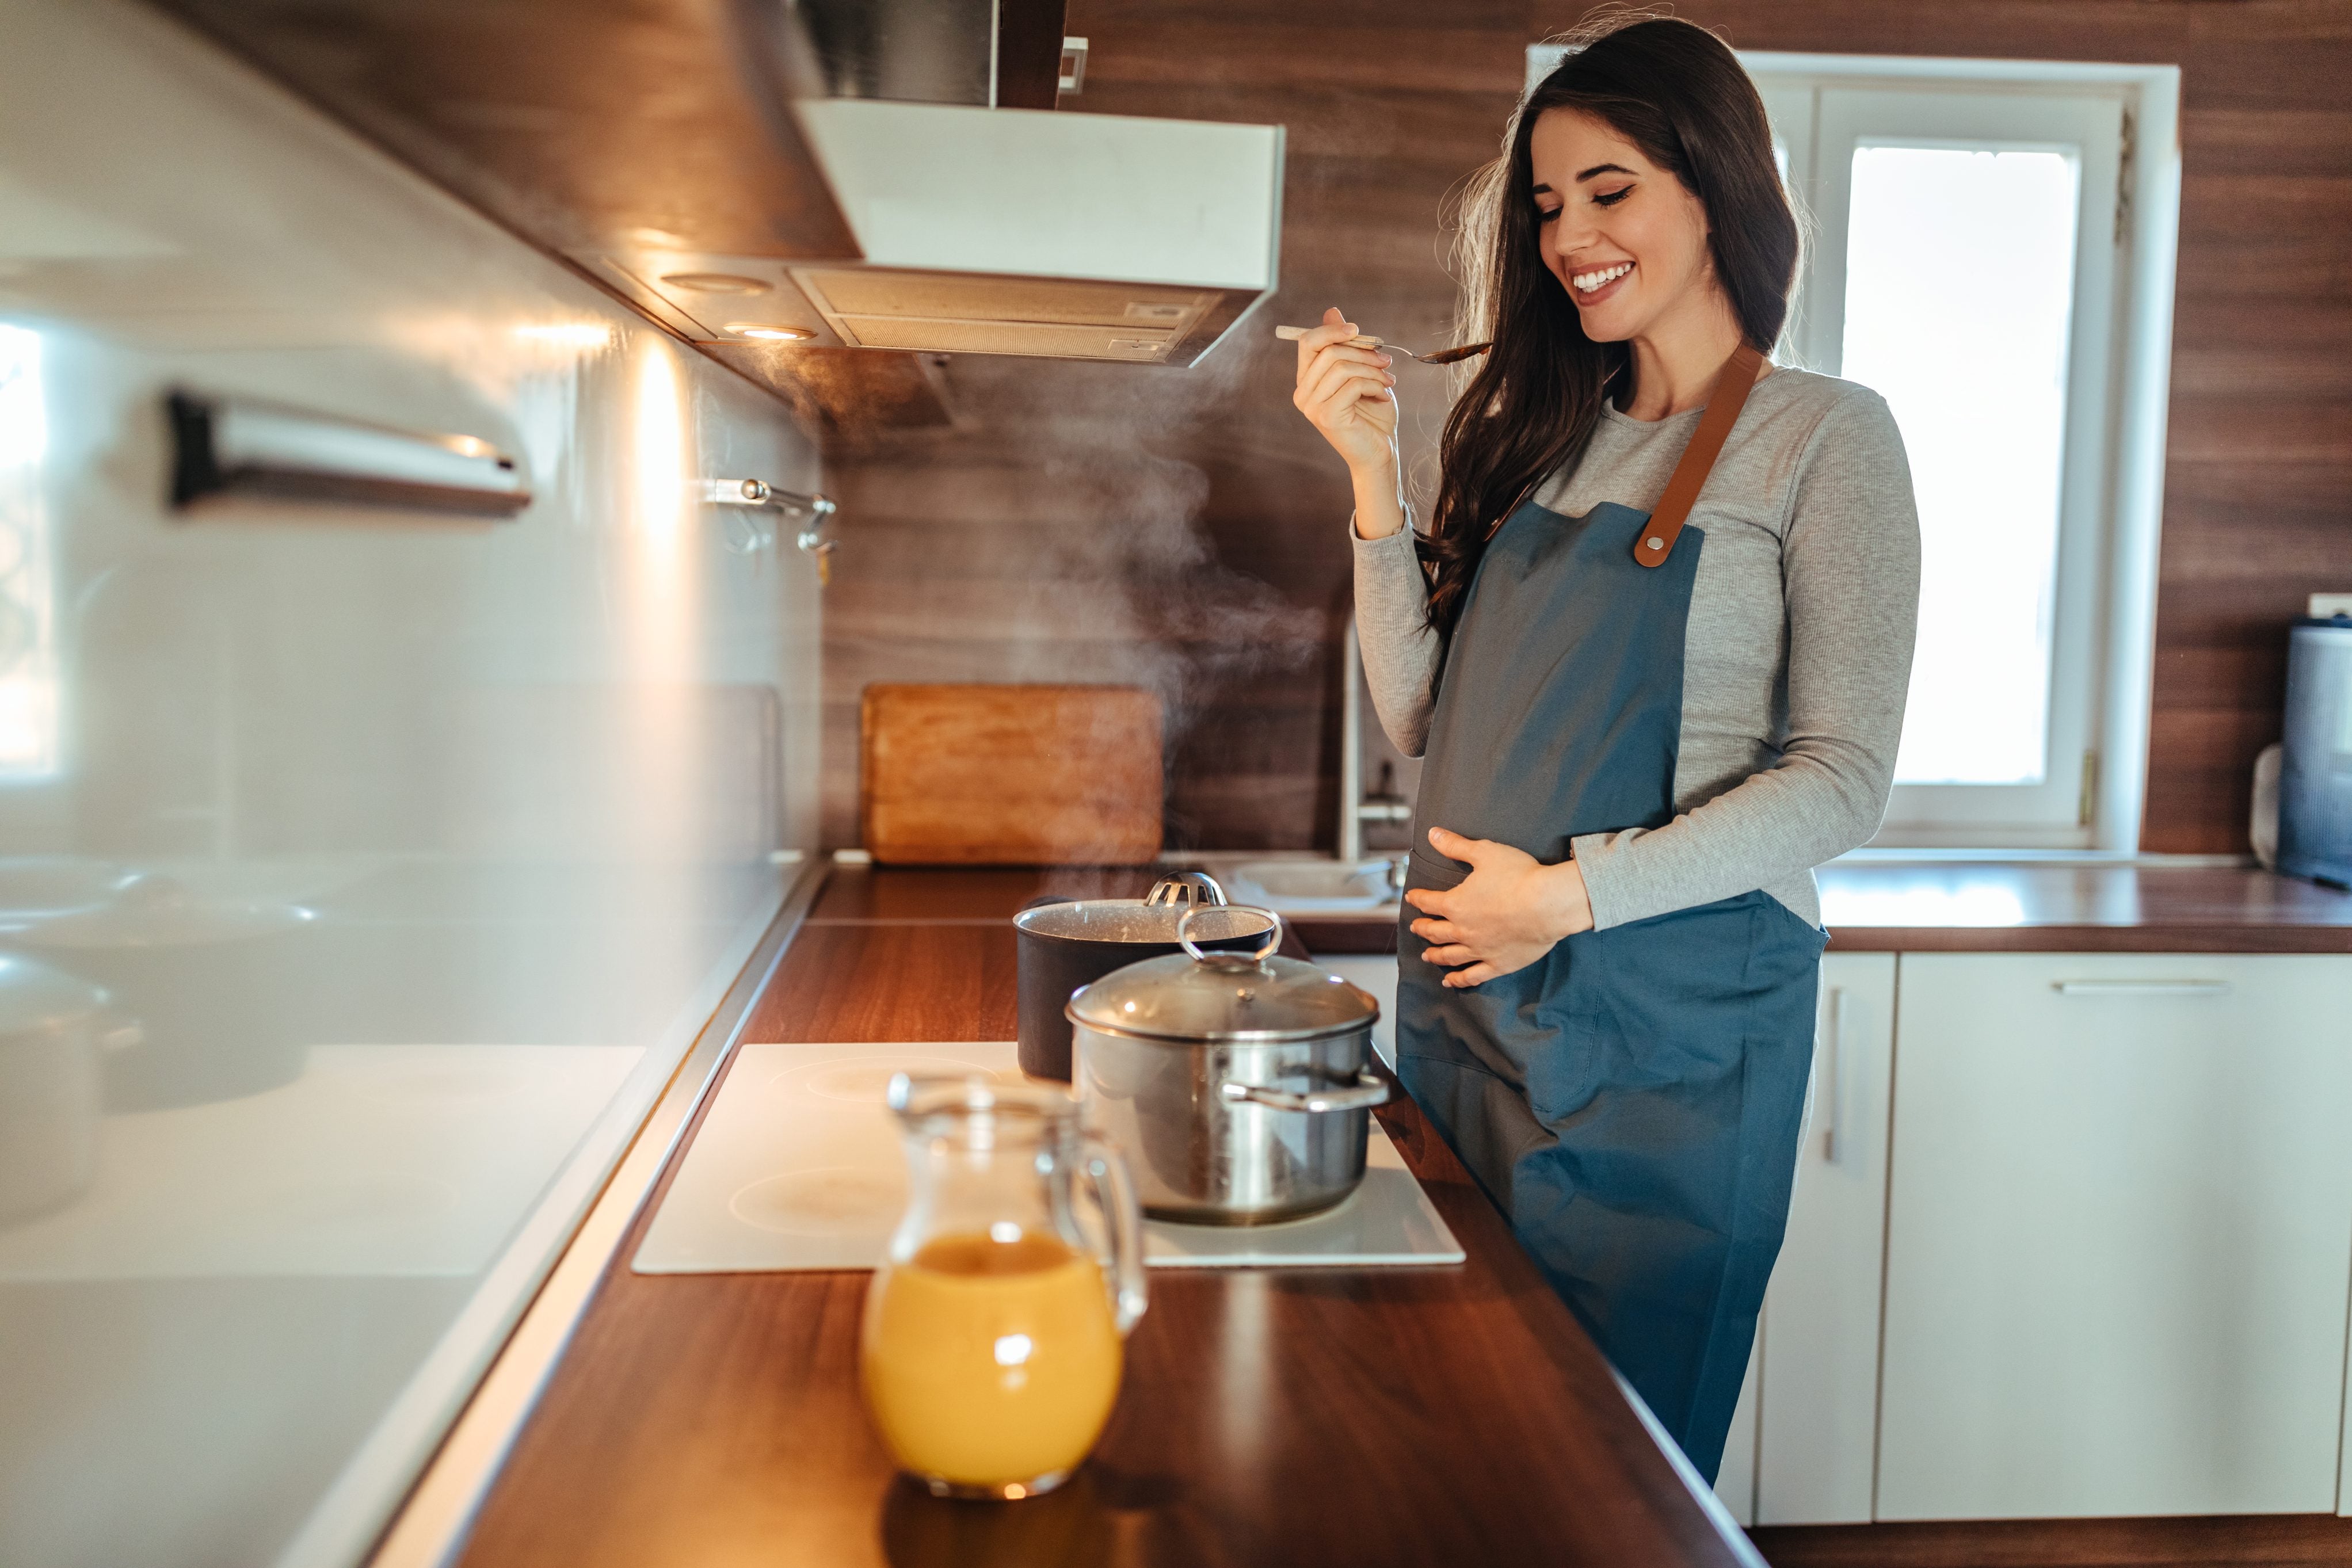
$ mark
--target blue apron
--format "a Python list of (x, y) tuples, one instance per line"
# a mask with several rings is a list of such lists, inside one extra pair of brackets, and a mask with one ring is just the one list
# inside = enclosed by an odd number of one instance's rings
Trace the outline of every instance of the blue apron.
[[(1446, 989), (1403, 912), (1396, 1035), (1400, 1080), (1488, 1190), (1553, 1287), (1704, 1475), (1717, 1471), (1769, 1274), (1782, 1239), (1810, 1069), (1822, 934), (1762, 891), (1565, 939), (1536, 964), (1468, 989)], [(1489, 540), (1448, 649), (1426, 750), (1408, 886), (1450, 889), (1468, 873), (1427, 847), (1430, 826), (1512, 844), (1549, 864), (1567, 859), (1572, 837), (1671, 821), (1688, 604), (1704, 533), (1685, 528), (1655, 569), (1634, 559), (1649, 515), (1612, 502), (1574, 519), (1525, 501)]]

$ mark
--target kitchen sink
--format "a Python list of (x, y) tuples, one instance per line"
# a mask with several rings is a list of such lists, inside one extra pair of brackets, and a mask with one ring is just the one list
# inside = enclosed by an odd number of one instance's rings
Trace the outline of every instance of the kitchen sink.
[(1265, 907), (1281, 914), (1307, 915), (1370, 912), (1396, 903), (1395, 877), (1402, 862), (1384, 857), (1358, 862), (1295, 860), (1246, 862), (1235, 866), (1223, 877), (1228, 893), (1234, 903)]

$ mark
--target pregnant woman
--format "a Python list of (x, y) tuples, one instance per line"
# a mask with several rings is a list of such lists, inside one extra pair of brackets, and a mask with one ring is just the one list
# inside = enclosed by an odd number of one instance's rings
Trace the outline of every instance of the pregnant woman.
[(1896, 755), (1915, 632), (1919, 552), (1915, 503), (1901, 440), (1884, 401), (1862, 386), (1768, 361), (1787, 316), (1800, 246), (1759, 95), (1725, 44), (1690, 23), (1648, 18), (1594, 34), (1528, 96), (1465, 208), (1465, 325), (1495, 342), (1447, 418), (1432, 528), (1417, 536), (1402, 497), (1393, 366), (1334, 310), (1300, 341), (1296, 404), (1347, 460), (1353, 480), (1356, 605), (1366, 673), (1383, 727), (1407, 755), (1424, 755), (1396, 1009), (1400, 1078), (1504, 1209), (1553, 1285), (1702, 1472), (1716, 1473), (1785, 1224), (1812, 1048), (1822, 931), (1812, 867), (1870, 839), (1882, 820)]

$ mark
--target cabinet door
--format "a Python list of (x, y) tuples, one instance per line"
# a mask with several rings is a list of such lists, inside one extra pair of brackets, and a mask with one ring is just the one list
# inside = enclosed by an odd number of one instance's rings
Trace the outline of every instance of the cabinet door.
[(1373, 995), (1381, 1010), (1373, 1029), (1373, 1049), (1383, 1062), (1393, 1068), (1395, 1060), (1394, 1030), (1400, 962), (1394, 955), (1318, 955), (1312, 958), (1318, 967), (1337, 974)]
[(1714, 1488), (1715, 1493), (1741, 1528), (1755, 1526), (1756, 1479), (1759, 1415), (1758, 1406), (1760, 1377), (1761, 1329), (1759, 1321), (1759, 1338), (1751, 1352)]
[(2326, 1511), (2335, 1504), (2352, 1218), (2352, 958), (2328, 956), (1906, 955), (1901, 966), (1877, 1515), (1881, 1520)]
[(1891, 1063), (1897, 967), (1894, 954), (1831, 954), (1823, 961), (1811, 1114), (1801, 1147), (1787, 1236), (1767, 1297), (1761, 1337), (1756, 1522), (1765, 1525), (1861, 1522), (1871, 1520)]

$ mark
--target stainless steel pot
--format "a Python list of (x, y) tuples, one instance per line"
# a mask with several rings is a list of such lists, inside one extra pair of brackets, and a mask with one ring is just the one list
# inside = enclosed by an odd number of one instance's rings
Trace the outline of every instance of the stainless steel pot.
[(1210, 951), (1192, 939), (1209, 909), (1187, 913), (1175, 931), (1183, 953), (1129, 965), (1079, 990), (1066, 1009), (1075, 1034), (1076, 1082), (1088, 1126), (1126, 1151), (1144, 1212), (1158, 1219), (1245, 1226), (1290, 1219), (1333, 1207), (1352, 1192), (1364, 1175), (1370, 1109), (1389, 1098), (1388, 1083), (1369, 1070), (1378, 1004), (1369, 993), (1310, 964), (1273, 956), (1281, 940), (1280, 916), (1261, 910), (1271, 928), (1251, 953)]

